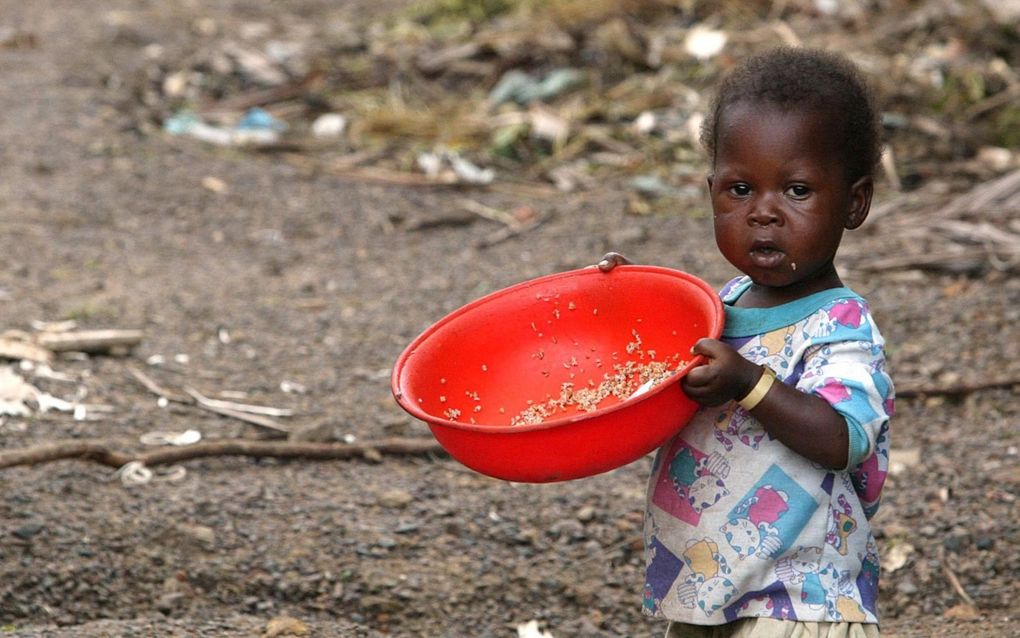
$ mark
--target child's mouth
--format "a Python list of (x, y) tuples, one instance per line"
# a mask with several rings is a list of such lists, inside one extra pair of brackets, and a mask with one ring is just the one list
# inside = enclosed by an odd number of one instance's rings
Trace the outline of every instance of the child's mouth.
[(785, 253), (773, 246), (769, 245), (756, 245), (751, 248), (750, 255), (752, 261), (756, 266), (764, 268), (773, 268), (780, 264), (785, 258)]

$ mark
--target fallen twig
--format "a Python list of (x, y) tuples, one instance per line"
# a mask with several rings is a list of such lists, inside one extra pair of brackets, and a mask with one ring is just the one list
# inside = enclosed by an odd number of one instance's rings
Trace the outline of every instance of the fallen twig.
[(136, 380), (152, 393), (167, 400), (185, 404), (190, 404), (194, 401), (183, 394), (177, 392), (163, 387), (156, 382), (138, 368), (129, 365), (128, 370)]
[(203, 396), (192, 389), (186, 387), (185, 390), (195, 401), (196, 406), (211, 412), (246, 422), (250, 424), (285, 434), (289, 433), (290, 429), (274, 420), (265, 416), (244, 412), (234, 408), (226, 407), (219, 402), (213, 401)]
[(445, 453), (438, 443), (430, 439), (386, 439), (363, 444), (320, 443), (254, 441), (239, 439), (226, 439), (180, 447), (164, 448), (143, 453), (135, 453), (115, 451), (102, 441), (73, 441), (42, 445), (30, 448), (0, 451), (0, 469), (18, 466), (33, 465), (68, 459), (76, 459), (93, 461), (109, 467), (119, 468), (133, 461), (149, 466), (166, 465), (194, 459), (219, 456), (241, 456), (320, 460), (338, 460), (371, 456), (377, 454), (396, 456), (422, 456)]
[(54, 356), (52, 351), (29, 342), (10, 338), (0, 337), (0, 359), (27, 360), (39, 363), (47, 363), (52, 361)]
[(71, 352), (104, 353), (119, 350), (128, 351), (140, 343), (144, 336), (143, 332), (139, 330), (86, 330), (88, 331), (43, 332), (34, 336), (34, 341), (40, 346), (54, 352)]
[[(222, 401), (207, 398), (191, 388), (184, 388), (187, 396), (162, 386), (134, 366), (129, 366), (128, 370), (136, 380), (152, 393), (171, 401), (188, 405), (192, 405), (220, 415), (232, 418), (279, 433), (288, 434), (290, 429), (265, 415), (271, 411), (274, 416), (286, 416), (291, 413), (286, 410)], [(256, 409), (262, 413), (253, 413)]]
[(966, 592), (955, 573), (950, 566), (948, 558), (944, 548), (939, 547), (938, 558), (942, 568), (943, 573), (947, 581), (963, 602), (973, 608), (977, 607), (972, 597)]
[(207, 407), (212, 407), (221, 408), (233, 411), (270, 417), (280, 417), (293, 416), (293, 410), (282, 408), (278, 408), (248, 404), (212, 399), (202, 395), (192, 388), (185, 388), (185, 391), (200, 404)]

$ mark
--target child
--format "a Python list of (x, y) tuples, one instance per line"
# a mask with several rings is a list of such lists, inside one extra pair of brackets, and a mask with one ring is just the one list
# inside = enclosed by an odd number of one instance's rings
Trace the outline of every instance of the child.
[[(833, 262), (844, 230), (858, 228), (868, 215), (880, 146), (877, 114), (870, 94), (855, 67), (841, 57), (821, 51), (782, 48), (748, 60), (723, 79), (701, 137), (711, 159), (710, 189), (717, 246), (726, 259), (744, 274), (722, 288), (726, 319), (722, 340), (702, 339), (691, 351), (708, 359), (683, 379), (683, 390), (703, 406), (691, 423), (660, 449), (654, 464), (647, 498), (645, 611), (671, 621), (666, 636), (786, 636), (877, 637), (878, 550), (867, 520), (875, 513), (888, 462), (888, 423), (893, 407), (893, 386), (884, 368), (883, 341), (862, 298), (842, 284)], [(627, 260), (612, 252), (598, 266), (605, 271)]]

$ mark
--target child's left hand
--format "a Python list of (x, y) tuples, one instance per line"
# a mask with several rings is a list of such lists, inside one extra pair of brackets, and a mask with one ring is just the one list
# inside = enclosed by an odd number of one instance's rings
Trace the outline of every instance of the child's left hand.
[(682, 386), (685, 393), (699, 404), (707, 406), (715, 406), (746, 395), (757, 382), (762, 372), (761, 367), (750, 362), (728, 345), (719, 340), (703, 338), (699, 340), (692, 349), (692, 353), (705, 356), (708, 360), (706, 364), (696, 367), (689, 372), (682, 381)]

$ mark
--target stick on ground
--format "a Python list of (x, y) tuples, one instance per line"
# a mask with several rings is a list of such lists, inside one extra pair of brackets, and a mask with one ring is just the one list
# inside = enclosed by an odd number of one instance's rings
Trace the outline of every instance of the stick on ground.
[(219, 456), (239, 456), (318, 460), (338, 460), (356, 458), (367, 458), (377, 454), (395, 456), (423, 456), (446, 454), (439, 444), (430, 439), (385, 439), (363, 444), (283, 442), (224, 439), (180, 447), (164, 448), (141, 453), (115, 451), (103, 441), (69, 441), (20, 449), (0, 451), (0, 469), (18, 466), (35, 465), (67, 459), (87, 460), (118, 469), (133, 460), (148, 466), (166, 465), (194, 459)]

